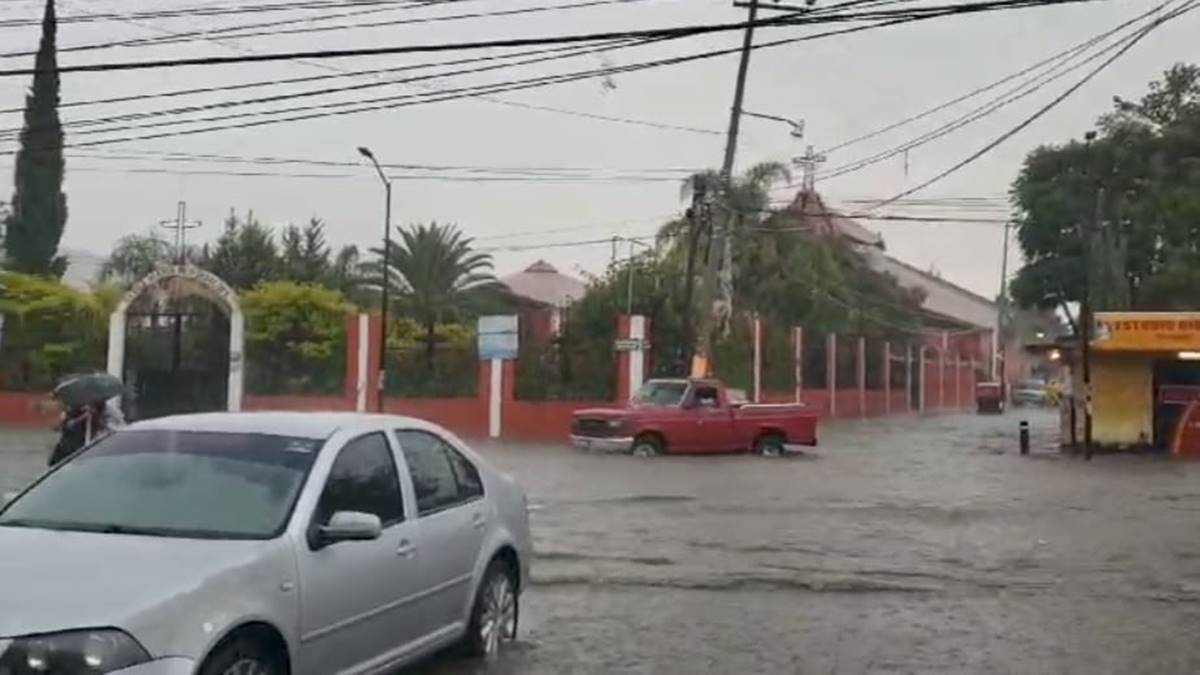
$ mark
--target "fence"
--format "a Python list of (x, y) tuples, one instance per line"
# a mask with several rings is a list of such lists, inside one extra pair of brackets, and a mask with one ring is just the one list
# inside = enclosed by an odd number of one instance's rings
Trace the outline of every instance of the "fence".
[[(243, 405), (247, 410), (377, 410), (423, 418), (441, 424), (464, 436), (496, 436), (513, 439), (562, 441), (569, 433), (572, 414), (580, 408), (622, 404), (652, 371), (653, 353), (612, 351), (608, 359), (571, 360), (568, 367), (587, 374), (594, 388), (567, 397), (543, 388), (541, 397), (528, 385), (529, 373), (561, 372), (563, 355), (527, 349), (514, 361), (480, 361), (473, 350), (436, 349), (432, 377), (427, 359), (401, 365), (392, 363), (400, 355), (389, 351), (388, 383), (380, 399), (379, 379), (379, 317), (347, 316), (344, 339), (345, 349), (339, 363), (326, 364), (343, 375), (337, 386), (327, 385), (319, 391), (250, 392)], [(804, 331), (803, 327), (771, 326), (747, 320), (717, 349), (716, 372), (734, 387), (744, 388), (752, 400), (769, 403), (801, 402), (825, 418), (864, 418), (912, 412), (936, 412), (970, 408), (981, 359), (969, 347), (982, 342), (977, 334), (964, 334), (961, 340), (948, 334), (933, 334), (902, 343)], [(0, 392), (0, 424), (48, 425), (54, 414), (44, 393)], [(652, 327), (641, 317), (620, 317), (613, 334), (619, 338), (638, 338), (651, 344)], [(406, 378), (402, 368), (418, 369)], [(421, 390), (417, 383), (423, 377), (428, 381)]]

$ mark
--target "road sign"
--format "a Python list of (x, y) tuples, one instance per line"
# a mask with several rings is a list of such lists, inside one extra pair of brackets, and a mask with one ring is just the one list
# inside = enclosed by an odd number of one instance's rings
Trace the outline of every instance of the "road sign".
[(621, 352), (644, 351), (647, 347), (646, 340), (639, 338), (622, 338), (616, 340), (614, 345), (617, 352)]
[(514, 315), (502, 315), (498, 316), (483, 316), (478, 319), (478, 348), (479, 358), (484, 360), (497, 359), (513, 359), (517, 358), (519, 347), (518, 316)]

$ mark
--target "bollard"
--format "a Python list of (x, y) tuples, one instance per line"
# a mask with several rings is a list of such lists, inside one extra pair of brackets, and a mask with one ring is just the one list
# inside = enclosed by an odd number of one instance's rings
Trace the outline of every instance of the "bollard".
[(1019, 433), (1020, 455), (1028, 455), (1030, 446), (1029, 429), (1029, 423), (1023, 419), (1019, 424)]

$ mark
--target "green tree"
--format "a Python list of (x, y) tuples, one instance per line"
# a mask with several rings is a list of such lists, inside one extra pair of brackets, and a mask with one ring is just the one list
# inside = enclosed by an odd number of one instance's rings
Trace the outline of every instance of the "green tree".
[(280, 266), (280, 260), (272, 231), (256, 220), (251, 211), (244, 222), (232, 213), (225, 223), (225, 229), (214, 245), (205, 247), (200, 256), (199, 265), (217, 275), (232, 287), (241, 290), (251, 289), (260, 283), (278, 278)]
[[(399, 314), (415, 320), (424, 330), (426, 365), (431, 371), (434, 366), (438, 325), (463, 321), (484, 311), (497, 300), (499, 287), (492, 273), (493, 265), (491, 255), (472, 249), (472, 239), (465, 237), (456, 226), (431, 223), (399, 228), (400, 240), (392, 242), (392, 248), (389, 254), (392, 286), (390, 290)], [(368, 277), (377, 278), (379, 267), (377, 263)], [(382, 257), (382, 249), (373, 249), (376, 255)]]
[[(1011, 294), (1019, 306), (1062, 309), (1082, 299), (1087, 278), (1093, 306), (1097, 310), (1190, 308), (1200, 307), (1200, 273), (1195, 271), (1200, 252), (1200, 154), (1200, 67), (1179, 64), (1166, 71), (1161, 81), (1150, 83), (1148, 92), (1137, 102), (1116, 98), (1113, 111), (1099, 118), (1097, 138), (1091, 143), (1072, 141), (1064, 144), (1039, 147), (1029, 154), (1012, 188), (1019, 239), (1026, 262), (1011, 286)], [(1090, 274), (1084, 274), (1084, 259), (1091, 261)]]
[(8, 272), (0, 274), (0, 286), (5, 290), (0, 297), (0, 312), (5, 318), (3, 339), (0, 343), (0, 385), (20, 389), (47, 389), (60, 377), (71, 372), (97, 369), (103, 366), (104, 327), (106, 319), (96, 298), (45, 277)]
[(322, 283), (327, 281), (331, 273), (330, 250), (324, 235), (324, 222), (314, 216), (303, 229), (293, 225), (284, 230), (281, 239), (280, 273), (282, 278), (305, 283)]
[(10, 213), (6, 221), (6, 266), (15, 271), (59, 277), (65, 272), (67, 260), (57, 252), (67, 218), (67, 201), (62, 189), (64, 172), (63, 133), (58, 111), (60, 82), (57, 69), (56, 48), (57, 23), (54, 0), (46, 0), (41, 39), (35, 62), (36, 71), (30, 93), (26, 97), (23, 128), (20, 133), (14, 176), (15, 187)]
[(119, 239), (100, 270), (100, 280), (127, 286), (131, 285), (152, 272), (160, 265), (169, 262), (172, 256), (171, 245), (154, 232), (143, 235), (128, 235)]
[(262, 393), (331, 393), (339, 391), (343, 382), (345, 357), (346, 317), (352, 308), (338, 291), (315, 285), (287, 281), (263, 282), (242, 294), (241, 301), (247, 322), (246, 336), (249, 384), (251, 391)]

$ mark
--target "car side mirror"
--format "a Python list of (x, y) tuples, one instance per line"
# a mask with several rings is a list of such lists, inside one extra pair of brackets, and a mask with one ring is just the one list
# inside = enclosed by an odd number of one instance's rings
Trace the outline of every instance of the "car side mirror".
[(377, 515), (359, 512), (341, 511), (334, 514), (330, 519), (328, 524), (316, 527), (315, 548), (322, 548), (337, 543), (351, 541), (369, 541), (379, 539), (382, 535), (382, 521)]

